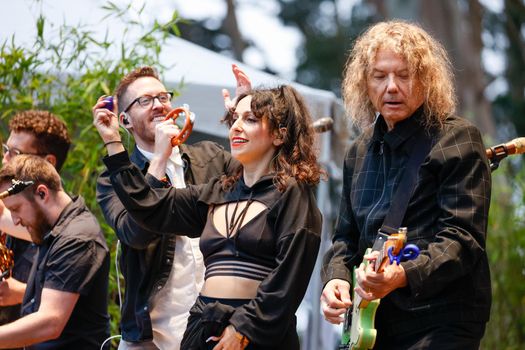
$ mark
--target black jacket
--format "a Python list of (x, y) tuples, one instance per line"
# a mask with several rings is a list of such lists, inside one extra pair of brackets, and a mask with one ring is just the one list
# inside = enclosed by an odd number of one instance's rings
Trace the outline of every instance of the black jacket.
[[(109, 174), (105, 171), (100, 176), (97, 182), (97, 199), (107, 222), (115, 231), (122, 245), (122, 254), (120, 260), (121, 270), (126, 282), (124, 302), (121, 311), (121, 330), (123, 340), (131, 342), (139, 342), (153, 339), (152, 329), (148, 302), (153, 295), (162, 289), (167, 280), (172, 267), (175, 249), (175, 236), (168, 236), (140, 227), (128, 214), (115, 193), (109, 179)], [(185, 184), (198, 184), (205, 183), (215, 176), (232, 171), (236, 168), (238, 163), (221, 146), (212, 142), (205, 141), (192, 145), (180, 145), (181, 154), (184, 164)], [(131, 156), (131, 161), (146, 173), (149, 165), (148, 161), (136, 147)]]
[[(445, 120), (443, 128), (431, 130), (432, 148), (420, 168), (415, 189), (410, 200), (402, 225), (408, 227), (407, 242), (415, 244), (422, 250), (420, 256), (415, 260), (402, 263), (407, 275), (408, 286), (394, 291), (383, 299), (378, 309), (378, 318), (387, 320), (388, 333), (421, 329), (428, 323), (473, 321), (484, 322), (488, 320), (491, 300), (491, 288), (487, 254), (485, 247), (491, 184), (491, 175), (480, 133), (472, 124), (463, 119), (451, 116)], [(333, 239), (333, 245), (327, 253), (322, 271), (323, 283), (335, 278), (351, 281), (352, 268), (361, 262), (366, 248), (371, 246), (390, 206), (397, 204), (393, 196), (401, 177), (414, 142), (415, 133), (422, 130), (422, 115), (420, 110), (411, 117), (398, 123), (391, 131), (387, 132), (384, 120), (380, 116), (374, 127), (366, 131), (351, 146), (345, 159), (343, 191), (338, 221)], [(386, 330), (378, 330), (378, 334), (385, 334)]]

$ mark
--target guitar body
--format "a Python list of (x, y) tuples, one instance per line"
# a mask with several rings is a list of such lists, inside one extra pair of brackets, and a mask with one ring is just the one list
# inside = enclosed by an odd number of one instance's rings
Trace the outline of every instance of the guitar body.
[[(354, 350), (365, 350), (372, 349), (375, 343), (377, 332), (374, 326), (375, 315), (380, 302), (380, 299), (369, 301), (362, 300), (354, 291), (352, 300), (354, 301), (352, 308), (351, 323), (349, 345), (349, 349)], [(357, 281), (355, 273), (355, 269), (354, 267), (353, 278), (353, 283), (356, 287)], [(372, 249), (367, 249), (366, 254), (370, 253)], [(363, 261), (367, 265), (368, 261)]]
[[(346, 311), (341, 342), (338, 350), (368, 350), (373, 348), (375, 344), (377, 333), (374, 322), (377, 309), (380, 303), (380, 298), (370, 301), (362, 299), (355, 291), (357, 284), (356, 267), (353, 271), (352, 309)], [(409, 245), (403, 248), (406, 241), (406, 233), (407, 231), (404, 227), (399, 229), (398, 233), (394, 233), (388, 236), (381, 248), (376, 250), (380, 252), (373, 269), (378, 273), (382, 273), (387, 265), (394, 262), (399, 263), (402, 259), (407, 260), (411, 260), (417, 257), (419, 253), (419, 249), (413, 245)], [(365, 255), (369, 255), (373, 250), (370, 248), (366, 250)], [(363, 263), (367, 268), (370, 261), (364, 259)]]

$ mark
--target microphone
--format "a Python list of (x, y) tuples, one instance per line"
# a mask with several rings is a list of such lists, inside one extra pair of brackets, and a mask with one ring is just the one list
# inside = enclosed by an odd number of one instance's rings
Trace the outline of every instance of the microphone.
[(333, 119), (329, 117), (324, 117), (319, 119), (312, 123), (312, 127), (316, 133), (322, 133), (331, 130), (333, 126)]
[(3, 199), (7, 197), (18, 193), (22, 191), (29, 186), (34, 184), (34, 181), (24, 181), (12, 179), (12, 186), (10, 187), (6, 190), (2, 192), (0, 192), (0, 199)]
[(486, 153), (488, 158), (492, 161), (496, 160), (500, 160), (504, 158), (509, 155), (517, 154), (521, 154), (525, 153), (525, 137), (520, 137), (512, 140), (506, 143), (494, 146), (486, 149)]
[(498, 168), (501, 160), (509, 155), (517, 154), (521, 154), (525, 153), (525, 137), (520, 137), (512, 140), (506, 143), (497, 145), (486, 149), (486, 154), (489, 160), (489, 164), (492, 171)]

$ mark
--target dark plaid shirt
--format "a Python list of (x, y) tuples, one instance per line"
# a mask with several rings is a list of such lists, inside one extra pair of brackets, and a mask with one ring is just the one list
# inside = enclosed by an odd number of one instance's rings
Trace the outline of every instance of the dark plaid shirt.
[[(488, 320), (491, 300), (490, 277), (485, 246), (491, 184), (490, 170), (479, 131), (466, 120), (449, 116), (442, 129), (431, 130), (432, 148), (419, 170), (417, 181), (401, 226), (408, 226), (407, 243), (416, 244), (422, 252), (416, 260), (402, 263), (406, 273), (408, 286), (394, 291), (382, 300), (378, 312), (378, 319), (384, 319), (390, 332), (410, 331), (438, 322), (479, 321), (484, 322)], [(371, 246), (391, 205), (396, 205), (394, 195), (414, 143), (415, 132), (421, 129), (422, 109), (398, 124), (389, 133), (382, 116), (352, 144), (345, 159), (343, 191), (339, 216), (331, 248), (326, 254), (322, 273), (323, 283), (336, 278), (351, 281), (351, 270), (362, 261), (365, 249)]]

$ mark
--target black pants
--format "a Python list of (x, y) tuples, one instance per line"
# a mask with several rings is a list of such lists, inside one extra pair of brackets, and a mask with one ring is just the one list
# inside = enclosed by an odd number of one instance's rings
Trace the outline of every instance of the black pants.
[(465, 350), (478, 350), (482, 338), (485, 330), (485, 323), (468, 322), (455, 323), (445, 324), (422, 328), (419, 332), (407, 333), (385, 337), (378, 336), (374, 350)]
[[(211, 336), (220, 336), (225, 328), (229, 325), (229, 319), (236, 308), (248, 303), (251, 299), (222, 299), (199, 296), (197, 300), (191, 309), (186, 330), (181, 343), (181, 350), (211, 350), (218, 343), (211, 341), (206, 344), (206, 340)], [(290, 327), (286, 332), (285, 337), (276, 344), (269, 347), (262, 347), (257, 345), (257, 340), (250, 339), (250, 343), (245, 350), (299, 350), (300, 346), (298, 336), (295, 328), (296, 324), (295, 319), (290, 322)]]

